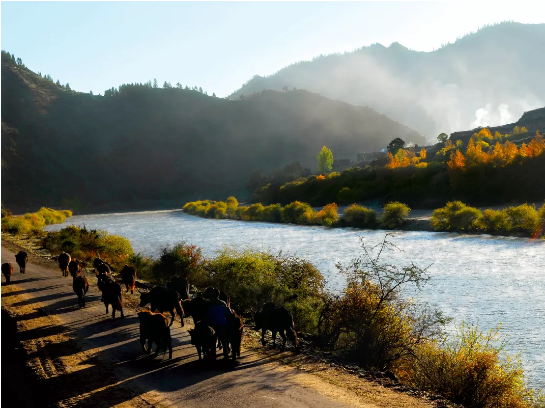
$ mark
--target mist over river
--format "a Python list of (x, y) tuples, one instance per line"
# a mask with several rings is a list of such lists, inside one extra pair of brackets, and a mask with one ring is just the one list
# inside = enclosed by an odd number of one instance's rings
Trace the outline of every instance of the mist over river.
[[(421, 267), (430, 266), (428, 271), (431, 279), (420, 292), (408, 294), (439, 308), (458, 325), (463, 321), (478, 324), (481, 330), (487, 331), (502, 324), (501, 335), (506, 344), (505, 350), (512, 355), (521, 352), (521, 360), (531, 387), (545, 390), (545, 241), (533, 241), (524, 238), (500, 237), (446, 233), (396, 231), (390, 239), (402, 252), (387, 253), (387, 260), (404, 266), (412, 260)], [(147, 212), (75, 216), (64, 223), (45, 227), (49, 231), (58, 230), (67, 225), (85, 226), (91, 229), (100, 229), (129, 238), (136, 252), (156, 257), (163, 246), (184, 240), (201, 247), (206, 257), (211, 257), (223, 247), (248, 248), (293, 254), (311, 261), (324, 275), (331, 290), (340, 291), (344, 285), (344, 279), (335, 266), (338, 262), (346, 264), (362, 254), (360, 236), (369, 245), (377, 244), (384, 238), (385, 230), (330, 229), (323, 227), (302, 227), (293, 225), (204, 219), (188, 215), (180, 211), (156, 211)]]

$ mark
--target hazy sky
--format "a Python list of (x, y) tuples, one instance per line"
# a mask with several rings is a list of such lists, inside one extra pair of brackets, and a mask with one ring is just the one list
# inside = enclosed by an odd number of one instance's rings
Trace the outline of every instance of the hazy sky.
[(430, 51), (486, 24), (509, 20), (525, 23), (545, 23), (545, 9), (539, 2), (357, 2), (56, 2), (1, 2), (1, 48), (21, 58), (27, 67), (69, 84), (72, 89), (85, 92), (103, 93), (105, 89), (125, 83), (142, 82), (155, 78), (162, 84), (165, 80), (191, 86), (200, 86), (210, 94), (214, 92), (219, 96), (227, 96), (256, 74), (269, 75), (287, 65), (323, 54), (348, 51), (375, 43), (386, 45), (396, 41), (414, 50)]

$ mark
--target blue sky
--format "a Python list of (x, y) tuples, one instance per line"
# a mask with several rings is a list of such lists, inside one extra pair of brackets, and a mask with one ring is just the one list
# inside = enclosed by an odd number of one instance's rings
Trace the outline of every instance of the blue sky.
[(124, 83), (141, 82), (156, 78), (161, 85), (165, 81), (199, 87), (223, 97), (237, 89), (254, 75), (269, 75), (292, 63), (328, 53), (348, 51), (377, 42), (387, 46), (396, 41), (412, 49), (423, 51), (431, 51), (486, 24), (509, 20), (525, 23), (545, 23), (545, 11), (540, 3), (506, 2), (314, 2), (3, 2), (1, 6), (1, 48), (21, 58), (27, 67), (69, 84), (72, 89), (85, 92), (103, 93), (105, 89)]

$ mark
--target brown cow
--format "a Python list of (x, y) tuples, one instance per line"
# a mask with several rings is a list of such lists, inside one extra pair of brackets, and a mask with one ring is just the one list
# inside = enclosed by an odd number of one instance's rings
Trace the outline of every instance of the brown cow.
[(28, 257), (27, 253), (23, 251), (19, 251), (15, 256), (16, 261), (20, 268), (20, 273), (25, 273), (26, 265), (28, 261)]
[(106, 315), (109, 311), (109, 305), (112, 305), (112, 318), (115, 318), (115, 312), (119, 310), (123, 319), (124, 315), (123, 310), (122, 291), (121, 286), (109, 277), (105, 275), (99, 275), (99, 287), (102, 287), (102, 300), (106, 308)]
[(298, 349), (299, 343), (294, 327), (293, 316), (286, 308), (276, 305), (271, 302), (266, 302), (263, 306), (260, 312), (256, 313), (255, 318), (255, 330), (262, 330), (262, 345), (266, 344), (264, 337), (267, 330), (271, 330), (273, 339), (273, 348), (275, 345), (277, 331), (279, 332), (283, 340), (282, 350), (284, 350), (286, 343), (286, 334)]
[[(140, 341), (143, 351), (148, 354), (152, 352), (152, 343), (156, 344), (155, 358), (157, 356), (160, 350), (169, 351), (169, 359), (172, 359), (172, 341), (170, 333), (170, 328), (168, 324), (168, 318), (161, 313), (154, 313), (148, 310), (144, 310), (137, 313), (140, 321)], [(148, 347), (146, 350), (146, 339), (148, 342)]]
[(10, 283), (10, 279), (13, 272), (13, 268), (11, 264), (12, 263), (4, 263), (3, 265), (2, 263), (1, 269), (4, 276), (5, 276), (6, 282), (8, 284)]
[(62, 272), (64, 277), (68, 277), (68, 266), (71, 260), (71, 256), (67, 253), (63, 252), (58, 256), (57, 260), (58, 259), (59, 266)]
[(136, 268), (128, 266), (129, 265), (124, 265), (124, 267), (122, 271), (121, 272), (121, 276), (122, 280), (126, 287), (126, 293), (128, 293), (130, 287), (131, 293), (132, 295), (133, 293), (135, 288), (136, 280), (136, 275), (137, 271)]
[(78, 297), (78, 303), (80, 308), (85, 306), (85, 301), (84, 297), (87, 292), (89, 288), (89, 285), (87, 280), (86, 277), (82, 276), (79, 273), (75, 276), (73, 276), (73, 289), (76, 294)]

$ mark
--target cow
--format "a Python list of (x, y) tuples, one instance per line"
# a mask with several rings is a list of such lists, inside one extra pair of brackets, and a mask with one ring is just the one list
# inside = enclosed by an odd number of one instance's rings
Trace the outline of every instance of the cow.
[(189, 332), (191, 339), (191, 344), (195, 346), (197, 350), (200, 361), (202, 358), (201, 352), (204, 356), (204, 358), (216, 359), (216, 335), (212, 327), (208, 326), (204, 321), (201, 321), (196, 324), (194, 329), (190, 329)]
[(157, 310), (160, 312), (169, 311), (172, 317), (169, 327), (173, 324), (176, 313), (177, 312), (181, 319), (181, 326), (184, 327), (184, 312), (181, 305), (179, 295), (175, 290), (165, 288), (157, 285), (148, 292), (140, 292), (140, 307), (144, 307), (148, 304), (150, 304), (153, 311)]
[[(169, 351), (169, 359), (172, 359), (172, 341), (167, 317), (161, 313), (154, 313), (148, 310), (144, 310), (137, 313), (140, 321), (140, 341), (143, 351), (148, 354), (152, 352), (152, 343), (156, 344), (155, 358), (157, 356), (160, 350)], [(146, 350), (146, 339), (148, 342), (148, 347)]]
[(74, 276), (73, 274), (73, 289), (78, 297), (78, 303), (80, 308), (85, 306), (85, 301), (84, 297), (88, 290), (89, 286), (87, 279), (79, 273)]
[(108, 266), (104, 265), (106, 267), (101, 267), (102, 264), (98, 263), (98, 268), (96, 267), (97, 263), (96, 264), (97, 259), (96, 258), (94, 263), (95, 267), (94, 272), (97, 277), (97, 283), (98, 287), (102, 294), (102, 296), (100, 300), (103, 301), (104, 299), (104, 288), (106, 283), (114, 281), (111, 277), (109, 272), (110, 270)]
[(71, 260), (71, 256), (67, 253), (66, 252), (62, 252), (58, 257), (58, 263), (62, 273), (63, 273), (64, 278), (68, 276), (68, 266)]
[(112, 305), (112, 318), (115, 318), (115, 312), (119, 310), (123, 319), (124, 315), (123, 310), (122, 294), (122, 290), (120, 285), (114, 281), (107, 275), (104, 274), (99, 276), (99, 288), (102, 287), (102, 300), (106, 308), (106, 315), (109, 309), (109, 305)]
[(26, 265), (28, 261), (28, 257), (27, 253), (23, 251), (19, 251), (15, 256), (16, 261), (20, 268), (20, 273), (25, 273)]
[(240, 349), (244, 325), (242, 319), (235, 311), (231, 310), (227, 317), (227, 333), (228, 343), (230, 344), (232, 356), (233, 360), (240, 356)]
[(136, 280), (136, 275), (137, 271), (136, 268), (128, 266), (129, 265), (124, 265), (124, 267), (122, 271), (121, 272), (121, 276), (122, 280), (126, 287), (126, 293), (129, 293), (129, 287), (132, 295), (133, 293), (135, 288)]
[(262, 345), (265, 347), (266, 343), (264, 338), (267, 330), (271, 330), (273, 339), (273, 347), (275, 347), (276, 335), (278, 331), (283, 339), (282, 351), (286, 347), (286, 334), (294, 344), (297, 350), (299, 343), (296, 332), (294, 328), (293, 316), (286, 308), (276, 305), (271, 302), (266, 302), (261, 309), (255, 316), (255, 330), (262, 330)]
[(74, 258), (69, 262), (68, 267), (68, 269), (71, 276), (74, 278), (78, 275), (80, 274), (82, 267), (82, 263), (75, 258)]
[(11, 263), (4, 263), (3, 265), (2, 263), (1, 269), (4, 276), (5, 276), (6, 282), (8, 284), (10, 283), (10, 279), (13, 271), (13, 267), (12, 267)]
[(184, 278), (176, 275), (172, 277), (170, 282), (167, 282), (167, 287), (168, 289), (172, 289), (178, 292), (182, 301), (188, 299), (189, 299), (189, 285), (188, 280)]
[(99, 274), (111, 274), (113, 270), (113, 267), (108, 263), (98, 258), (94, 258), (93, 265), (96, 270), (97, 270)]
[(211, 302), (201, 296), (197, 296), (192, 299), (187, 299), (182, 301), (183, 308), (185, 317), (192, 317), (195, 325), (201, 321), (208, 322), (208, 310), (211, 305)]

